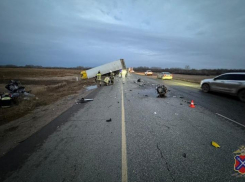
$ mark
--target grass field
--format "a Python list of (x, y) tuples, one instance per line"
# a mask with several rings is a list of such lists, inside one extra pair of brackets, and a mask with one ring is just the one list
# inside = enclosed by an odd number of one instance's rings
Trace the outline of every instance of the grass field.
[(194, 83), (198, 83), (198, 84), (202, 81), (200, 80), (206, 79), (213, 78), (217, 75), (212, 76), (211, 74), (211, 76), (195, 75), (188, 75), (178, 74), (174, 74), (173, 77), (173, 79), (186, 81)]
[(22, 100), (12, 107), (8, 108), (0, 108), (0, 125), (4, 124), (11, 121), (21, 117), (25, 115), (33, 110), (37, 107), (47, 105), (56, 101), (66, 96), (79, 93), (77, 92), (88, 85), (94, 84), (94, 79), (82, 80), (76, 81), (77, 77), (80, 77), (80, 70), (66, 69), (44, 69), (22, 68), (0, 68), (0, 92), (9, 92), (5, 89), (5, 85), (12, 79), (15, 80), (19, 80), (23, 86), (25, 86), (26, 91), (31, 90), (31, 93), (35, 95), (34, 99), (28, 100)]
[(0, 81), (12, 79), (18, 79), (23, 78), (21, 79), (29, 78), (33, 78), (50, 77), (61, 77), (68, 76), (79, 75), (81, 71), (82, 70), (68, 69), (45, 69), (27, 68), (0, 68)]
[[(210, 78), (214, 78), (216, 75), (207, 76), (199, 75), (191, 75), (177, 74), (173, 74), (173, 79), (176, 80), (180, 80), (190, 82), (199, 84), (201, 80)], [(155, 73), (151, 76), (148, 77), (158, 78), (157, 77), (157, 73)], [(135, 72), (135, 73), (140, 75), (144, 75), (144, 73), (142, 72)]]

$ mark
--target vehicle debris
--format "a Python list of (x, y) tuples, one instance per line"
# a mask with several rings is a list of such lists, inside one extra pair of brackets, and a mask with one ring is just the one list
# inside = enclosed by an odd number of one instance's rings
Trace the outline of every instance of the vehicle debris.
[(167, 87), (163, 85), (158, 85), (156, 88), (157, 92), (159, 97), (165, 97), (165, 96), (167, 92)]
[(106, 120), (106, 122), (111, 122), (112, 121), (111, 117), (110, 119)]
[(0, 97), (0, 105), (2, 108), (6, 108), (11, 106), (12, 102), (12, 100), (10, 94), (6, 93), (8, 94), (2, 94)]
[(19, 85), (22, 84), (18, 81), (14, 80), (10, 80), (10, 82), (4, 87), (10, 92), (8, 93), (4, 93), (0, 95), (1, 104), (0, 102), (1, 107), (10, 107), (13, 103), (17, 103), (17, 99), (30, 100), (30, 99), (35, 97), (35, 95), (34, 94), (30, 94), (31, 90), (26, 92), (25, 87)]
[(216, 148), (220, 148), (220, 145), (217, 143), (213, 141), (212, 140), (211, 145), (214, 146)]
[(93, 99), (86, 99), (82, 98), (78, 100), (77, 103), (77, 104), (80, 103), (85, 103), (91, 101), (93, 101)]
[(140, 77), (137, 81), (137, 82), (141, 82), (141, 81)]
[(186, 157), (186, 153), (183, 153), (182, 155), (185, 159)]

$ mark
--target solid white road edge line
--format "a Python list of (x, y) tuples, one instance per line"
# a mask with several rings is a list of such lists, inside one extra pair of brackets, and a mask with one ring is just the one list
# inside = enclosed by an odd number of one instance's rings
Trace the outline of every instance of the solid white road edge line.
[(124, 102), (123, 89), (123, 83), (121, 87), (122, 99), (122, 182), (126, 182), (128, 181), (127, 170), (127, 157), (126, 140), (126, 133), (125, 116)]
[(245, 128), (245, 125), (239, 123), (229, 118), (218, 113), (215, 113), (218, 115), (224, 118), (237, 124)]

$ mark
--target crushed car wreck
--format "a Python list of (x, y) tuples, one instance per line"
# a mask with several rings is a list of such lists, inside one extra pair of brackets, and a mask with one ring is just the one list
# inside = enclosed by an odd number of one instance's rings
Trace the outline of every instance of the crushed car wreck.
[(11, 80), (5, 87), (9, 92), (10, 93), (2, 93), (0, 96), (0, 106), (3, 108), (10, 107), (12, 104), (17, 103), (18, 103), (20, 99), (29, 100), (29, 99), (34, 97), (36, 96), (30, 93), (32, 91), (26, 91), (25, 88), (26, 87), (20, 86), (21, 84), (20, 82), (15, 80)]

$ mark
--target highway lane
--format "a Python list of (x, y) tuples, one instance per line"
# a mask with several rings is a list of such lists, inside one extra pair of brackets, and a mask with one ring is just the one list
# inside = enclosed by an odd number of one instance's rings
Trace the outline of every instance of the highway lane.
[[(244, 129), (224, 120), (206, 108), (197, 105), (195, 109), (189, 108), (189, 104), (182, 100), (172, 86), (170, 91), (166, 98), (156, 98), (155, 84), (163, 81), (149, 79), (141, 76), (143, 83), (134, 84), (139, 76), (134, 75), (129, 78), (128, 83), (124, 89), (131, 92), (125, 92), (127, 133), (129, 181), (237, 181), (245, 179), (235, 179), (231, 176), (234, 172), (233, 167), (234, 160), (233, 153), (239, 145), (244, 145), (245, 140), (244, 133)], [(217, 141), (222, 147), (217, 149), (210, 145), (211, 141)]]
[[(68, 110), (72, 114), (61, 117), (64, 122), (41, 143), (37, 144), (35, 151), (31, 150), (25, 154), (13, 152), (12, 156), (29, 156), (24, 162), (7, 175), (5, 181), (109, 181), (215, 181), (244, 181), (244, 178), (237, 178), (231, 175), (236, 174), (233, 168), (234, 162), (234, 153), (240, 146), (245, 144), (244, 130), (218, 116), (209, 109), (203, 108), (199, 102), (195, 109), (189, 108), (184, 99), (188, 100), (188, 94), (184, 95), (185, 99), (179, 98), (181, 92), (169, 84), (171, 89), (166, 98), (158, 98), (155, 89), (155, 84), (163, 81), (142, 77), (143, 82), (137, 83), (138, 75), (130, 75), (126, 80), (117, 79), (115, 85), (101, 88), (93, 95), (94, 101), (79, 105), (75, 105), (76, 109)], [(217, 149), (211, 146), (211, 141), (215, 141), (222, 147)], [(20, 145), (28, 146), (28, 139)], [(43, 134), (49, 129), (49, 125), (43, 129)], [(15, 161), (6, 160), (15, 165)], [(111, 118), (110, 122), (105, 121)]]
[(184, 97), (183, 100), (189, 101), (194, 100), (194, 103), (201, 106), (210, 111), (214, 113), (218, 113), (231, 119), (245, 126), (245, 103), (241, 102), (237, 97), (219, 93), (212, 92), (210, 93), (205, 93), (201, 91), (200, 86), (201, 85), (193, 83), (177, 80), (165, 80), (155, 79), (150, 77), (142, 76), (137, 75), (137, 77), (142, 78), (146, 81), (154, 82), (154, 83), (166, 85), (171, 92), (168, 94), (171, 96)]

